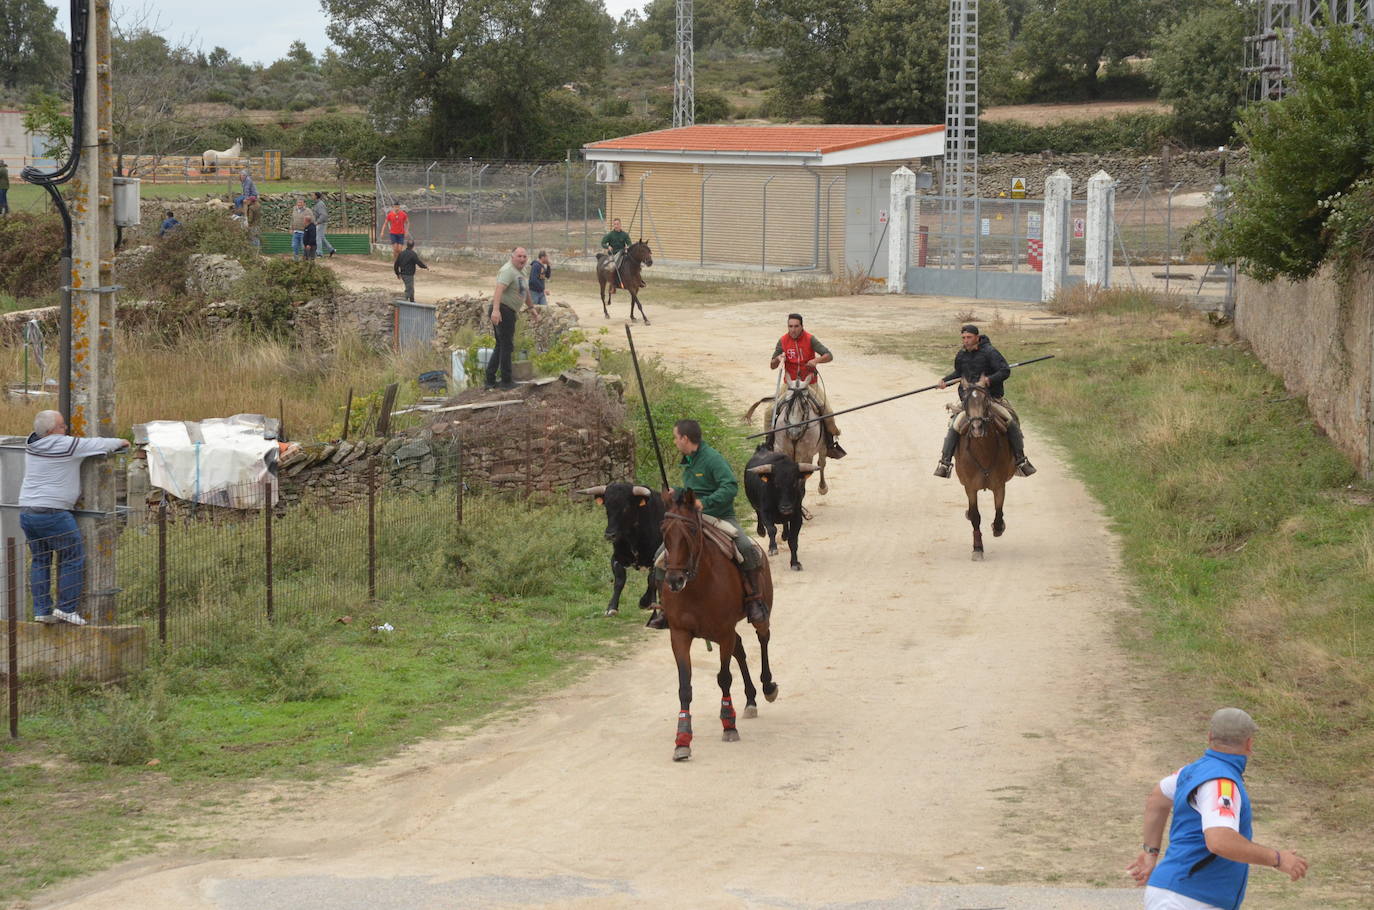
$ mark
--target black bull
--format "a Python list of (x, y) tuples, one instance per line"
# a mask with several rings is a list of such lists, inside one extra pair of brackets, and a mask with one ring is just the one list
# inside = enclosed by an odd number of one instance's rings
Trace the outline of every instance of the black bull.
[(606, 539), (612, 542), (611, 566), (614, 579), (614, 590), (605, 612), (609, 616), (618, 614), (620, 597), (627, 580), (627, 567), (649, 569), (646, 589), (639, 602), (640, 608), (647, 608), (655, 602), (656, 594), (652, 570), (655, 556), (662, 542), (661, 526), (664, 518), (665, 508), (662, 498), (653, 494), (647, 487), (620, 482), (585, 489), (576, 492), (594, 497), (605, 509), (607, 517)]
[(811, 464), (799, 464), (786, 455), (771, 450), (766, 443), (759, 446), (747, 464), (745, 471), (746, 494), (757, 515), (757, 534), (768, 537), (770, 555), (778, 554), (776, 525), (782, 525), (782, 536), (790, 550), (790, 567), (795, 571), (803, 568), (798, 559), (798, 539), (804, 518), (803, 507), (806, 479), (820, 468)]

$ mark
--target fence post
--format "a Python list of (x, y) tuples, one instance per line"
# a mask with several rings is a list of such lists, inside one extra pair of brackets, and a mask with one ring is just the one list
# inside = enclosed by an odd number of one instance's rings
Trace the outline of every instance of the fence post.
[(167, 566), (166, 529), (167, 512), (166, 493), (160, 499), (158, 511), (158, 585), (157, 630), (159, 643), (166, 644), (167, 596)]
[(766, 271), (767, 215), (767, 194), (768, 186), (776, 177), (776, 175), (771, 175), (763, 182), (762, 193), (762, 206), (761, 210), (762, 216), (761, 247), (761, 271)]
[(1104, 170), (1100, 170), (1088, 180), (1087, 198), (1085, 260), (1085, 284), (1091, 287), (1111, 288), (1111, 272), (1113, 260), (1114, 206), (1115, 182)]
[(7, 604), (7, 668), (8, 712), (9, 730), (11, 738), (18, 738), (18, 706), (19, 684), (17, 639), (17, 577), (15, 537), (6, 537)]
[(1072, 194), (1072, 179), (1064, 170), (1060, 169), (1045, 180), (1043, 233), (1042, 302), (1050, 302), (1064, 283), (1068, 271), (1070, 202)]
[(455, 513), (457, 525), (461, 527), (463, 523), (464, 501), (464, 479), (461, 438), (456, 438), (454, 443), (455, 463)]
[(271, 481), (269, 477), (263, 481), (264, 490), (264, 503), (263, 510), (264, 518), (266, 615), (269, 622), (274, 621), (273, 561)]
[(890, 177), (890, 194), (888, 210), (890, 237), (888, 248), (887, 292), (893, 294), (906, 292), (907, 273), (911, 265), (911, 225), (913, 220), (910, 213), (910, 205), (916, 194), (916, 174), (904, 165), (893, 171)]
[(367, 537), (368, 559), (368, 588), (369, 600), (375, 601), (377, 596), (376, 585), (376, 469), (377, 458), (369, 456), (368, 463), (367, 481), (368, 491), (368, 522)]

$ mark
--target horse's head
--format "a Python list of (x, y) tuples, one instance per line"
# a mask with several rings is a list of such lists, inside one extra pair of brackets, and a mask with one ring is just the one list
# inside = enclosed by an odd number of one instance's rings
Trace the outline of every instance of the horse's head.
[(628, 247), (627, 254), (633, 261), (645, 266), (653, 266), (652, 252), (649, 246), (644, 240), (640, 239)]
[(662, 527), (664, 554), (665, 581), (670, 591), (680, 593), (696, 575), (703, 545), (703, 524), (694, 494), (689, 490), (664, 492), (665, 515)]
[(961, 384), (965, 414), (968, 418), (970, 435), (976, 438), (980, 438), (985, 435), (992, 418), (992, 412), (989, 395), (986, 388), (976, 383), (968, 383), (965, 379)]
[(800, 439), (811, 426), (790, 426), (817, 415), (812, 413), (813, 400), (810, 394), (810, 383), (805, 379), (787, 380), (785, 392), (775, 409), (774, 420), (774, 427), (788, 426), (786, 433), (788, 438), (794, 441)]

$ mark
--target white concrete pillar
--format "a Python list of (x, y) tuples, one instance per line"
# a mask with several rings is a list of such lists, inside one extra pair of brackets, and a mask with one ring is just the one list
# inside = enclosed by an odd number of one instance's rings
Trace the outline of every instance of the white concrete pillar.
[(1044, 225), (1044, 262), (1042, 276), (1042, 303), (1051, 300), (1064, 283), (1068, 265), (1070, 199), (1072, 195), (1072, 178), (1061, 168), (1045, 180)]
[(904, 293), (906, 275), (910, 266), (911, 250), (910, 220), (911, 216), (910, 201), (916, 194), (916, 174), (903, 165), (892, 173), (890, 181), (890, 197), (888, 211), (888, 252), (887, 293)]
[(1086, 285), (1107, 288), (1111, 287), (1111, 273), (1113, 261), (1115, 180), (1101, 170), (1089, 178), (1087, 194), (1085, 278)]

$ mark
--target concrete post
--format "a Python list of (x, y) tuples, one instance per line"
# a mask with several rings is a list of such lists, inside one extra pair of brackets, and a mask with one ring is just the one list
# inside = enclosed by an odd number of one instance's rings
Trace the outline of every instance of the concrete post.
[(1111, 287), (1111, 273), (1113, 260), (1115, 180), (1101, 170), (1089, 178), (1087, 194), (1085, 278), (1086, 285), (1107, 288)]
[(888, 251), (889, 255), (887, 287), (887, 293), (905, 293), (906, 273), (910, 266), (911, 249), (910, 238), (910, 200), (916, 195), (916, 174), (903, 165), (892, 173), (890, 181), (890, 195), (888, 217)]
[(1068, 265), (1069, 229), (1069, 207), (1072, 194), (1072, 178), (1061, 168), (1045, 180), (1044, 223), (1044, 262), (1042, 276), (1042, 303), (1051, 300), (1064, 283)]

